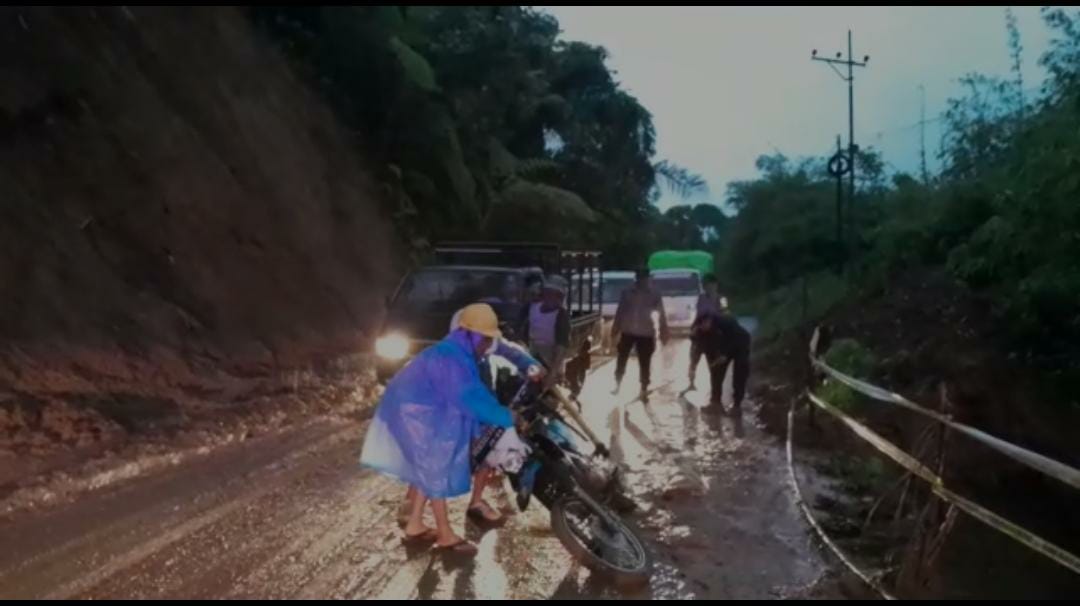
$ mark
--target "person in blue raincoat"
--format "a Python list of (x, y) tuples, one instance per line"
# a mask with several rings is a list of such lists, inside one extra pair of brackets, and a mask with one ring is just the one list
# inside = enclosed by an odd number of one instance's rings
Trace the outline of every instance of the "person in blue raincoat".
[[(491, 354), (478, 361), (481, 379), (493, 390), (494, 372), (490, 365), (492, 356), (503, 359), (515, 367), (517, 371), (535, 381), (542, 381), (546, 372), (540, 362), (534, 358), (522, 347), (501, 338), (497, 342)], [(475, 470), (472, 480), (472, 493), (466, 512), (466, 516), (481, 527), (498, 527), (505, 521), (504, 517), (484, 500), (484, 492), (495, 476), (494, 470), (482, 466)], [(414, 502), (418, 497), (418, 489), (414, 486), (410, 486), (406, 494), (402, 508), (399, 512), (399, 525), (403, 528), (407, 525)], [(449, 329), (451, 334), (460, 327), (460, 320), (463, 310), (459, 310), (452, 318)]]
[[(492, 352), (500, 335), (496, 314), (488, 304), (472, 304), (460, 311), (459, 327), (441, 341), (420, 353), (390, 381), (378, 406), (364, 442), (361, 463), (416, 488), (417, 492), (405, 530), (406, 540), (433, 540), (437, 548), (474, 556), (477, 548), (455, 534), (449, 523), (446, 499), (469, 493), (472, 473), (470, 455), (471, 439), (478, 434), (480, 424), (509, 428), (515, 425), (512, 412), (500, 404), (481, 377), (478, 362)], [(431, 530), (424, 525), (423, 512), (426, 499), (431, 501), (437, 529)]]

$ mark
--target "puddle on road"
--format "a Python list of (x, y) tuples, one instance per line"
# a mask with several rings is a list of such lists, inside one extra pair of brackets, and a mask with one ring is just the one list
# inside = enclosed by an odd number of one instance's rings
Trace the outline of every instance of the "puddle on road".
[[(589, 423), (605, 428), (616, 446), (612, 453), (623, 466), (629, 490), (642, 509), (633, 519), (653, 548), (657, 566), (645, 597), (672, 599), (776, 598), (779, 588), (808, 586), (826, 570), (788, 493), (782, 450), (764, 432), (748, 400), (741, 415), (706, 407), (708, 390), (686, 391), (689, 344), (681, 341), (664, 349), (657, 362), (659, 387), (647, 406), (628, 397), (612, 398), (613, 367), (601, 368), (592, 378), (583, 398)], [(636, 385), (635, 361), (630, 362), (623, 386)], [(706, 368), (700, 367), (696, 384), (708, 385)], [(725, 402), (731, 402), (730, 375), (725, 390)]]

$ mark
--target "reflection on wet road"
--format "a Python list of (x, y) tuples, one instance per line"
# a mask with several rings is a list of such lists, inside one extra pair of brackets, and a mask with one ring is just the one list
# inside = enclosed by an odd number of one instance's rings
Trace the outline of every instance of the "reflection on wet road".
[[(114, 488), (52, 511), (0, 520), (0, 598), (65, 597), (106, 598), (388, 598), (417, 599), (622, 598), (575, 564), (552, 533), (547, 512), (537, 502), (502, 529), (482, 533), (464, 522), (463, 502), (454, 503), (452, 516), (481, 550), (475, 561), (462, 563), (436, 557), (425, 551), (409, 553), (402, 547), (394, 513), (404, 488), (356, 465), (364, 428), (339, 422), (319, 422), (284, 434), (253, 440), (157, 475)], [(790, 499), (781, 448), (759, 429), (750, 401), (741, 416), (702, 407), (709, 394), (699, 391), (685, 392), (688, 343), (679, 341), (664, 348), (654, 361), (657, 385), (648, 405), (635, 401), (637, 377), (632, 360), (621, 397), (611, 396), (613, 366), (598, 367), (581, 398), (587, 420), (610, 444), (640, 510), (629, 517), (655, 552), (656, 570), (648, 588), (631, 597), (722, 599), (797, 596), (826, 572)], [(514, 511), (502, 490), (495, 499), (506, 512)], [(707, 385), (703, 364), (697, 384)]]

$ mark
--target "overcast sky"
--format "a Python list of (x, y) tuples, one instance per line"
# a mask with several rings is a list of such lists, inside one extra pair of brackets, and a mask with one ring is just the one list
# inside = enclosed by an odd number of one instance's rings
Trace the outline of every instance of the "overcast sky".
[[(658, 159), (668, 159), (706, 177), (710, 188), (709, 200), (721, 202), (727, 182), (755, 175), (754, 159), (779, 149), (789, 156), (820, 155), (835, 147), (836, 134), (847, 136), (847, 86), (827, 65), (809, 60), (812, 48), (829, 57), (846, 50), (847, 29), (853, 29), (855, 56), (870, 55), (869, 67), (855, 72), (855, 142), (880, 148), (891, 171), (918, 172), (919, 160), (920, 85), (924, 86), (928, 121), (943, 112), (948, 98), (959, 93), (957, 78), (971, 71), (1003, 76), (1010, 72), (1003, 7), (543, 7), (558, 18), (566, 40), (579, 40), (606, 47), (616, 78), (652, 112), (658, 135)], [(1036, 7), (1015, 7), (1024, 48), (1025, 89), (1037, 87), (1044, 75), (1037, 63), (1050, 38)], [(928, 160), (934, 169), (941, 133), (939, 120), (926, 125)], [(680, 202), (666, 193), (661, 208)]]

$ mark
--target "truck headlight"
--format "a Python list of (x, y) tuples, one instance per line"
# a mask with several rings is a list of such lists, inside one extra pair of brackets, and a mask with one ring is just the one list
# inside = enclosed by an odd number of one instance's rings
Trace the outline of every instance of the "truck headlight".
[(377, 341), (375, 345), (376, 354), (380, 357), (390, 360), (400, 360), (406, 357), (409, 352), (409, 341), (407, 337), (398, 333), (394, 333), (380, 337)]

